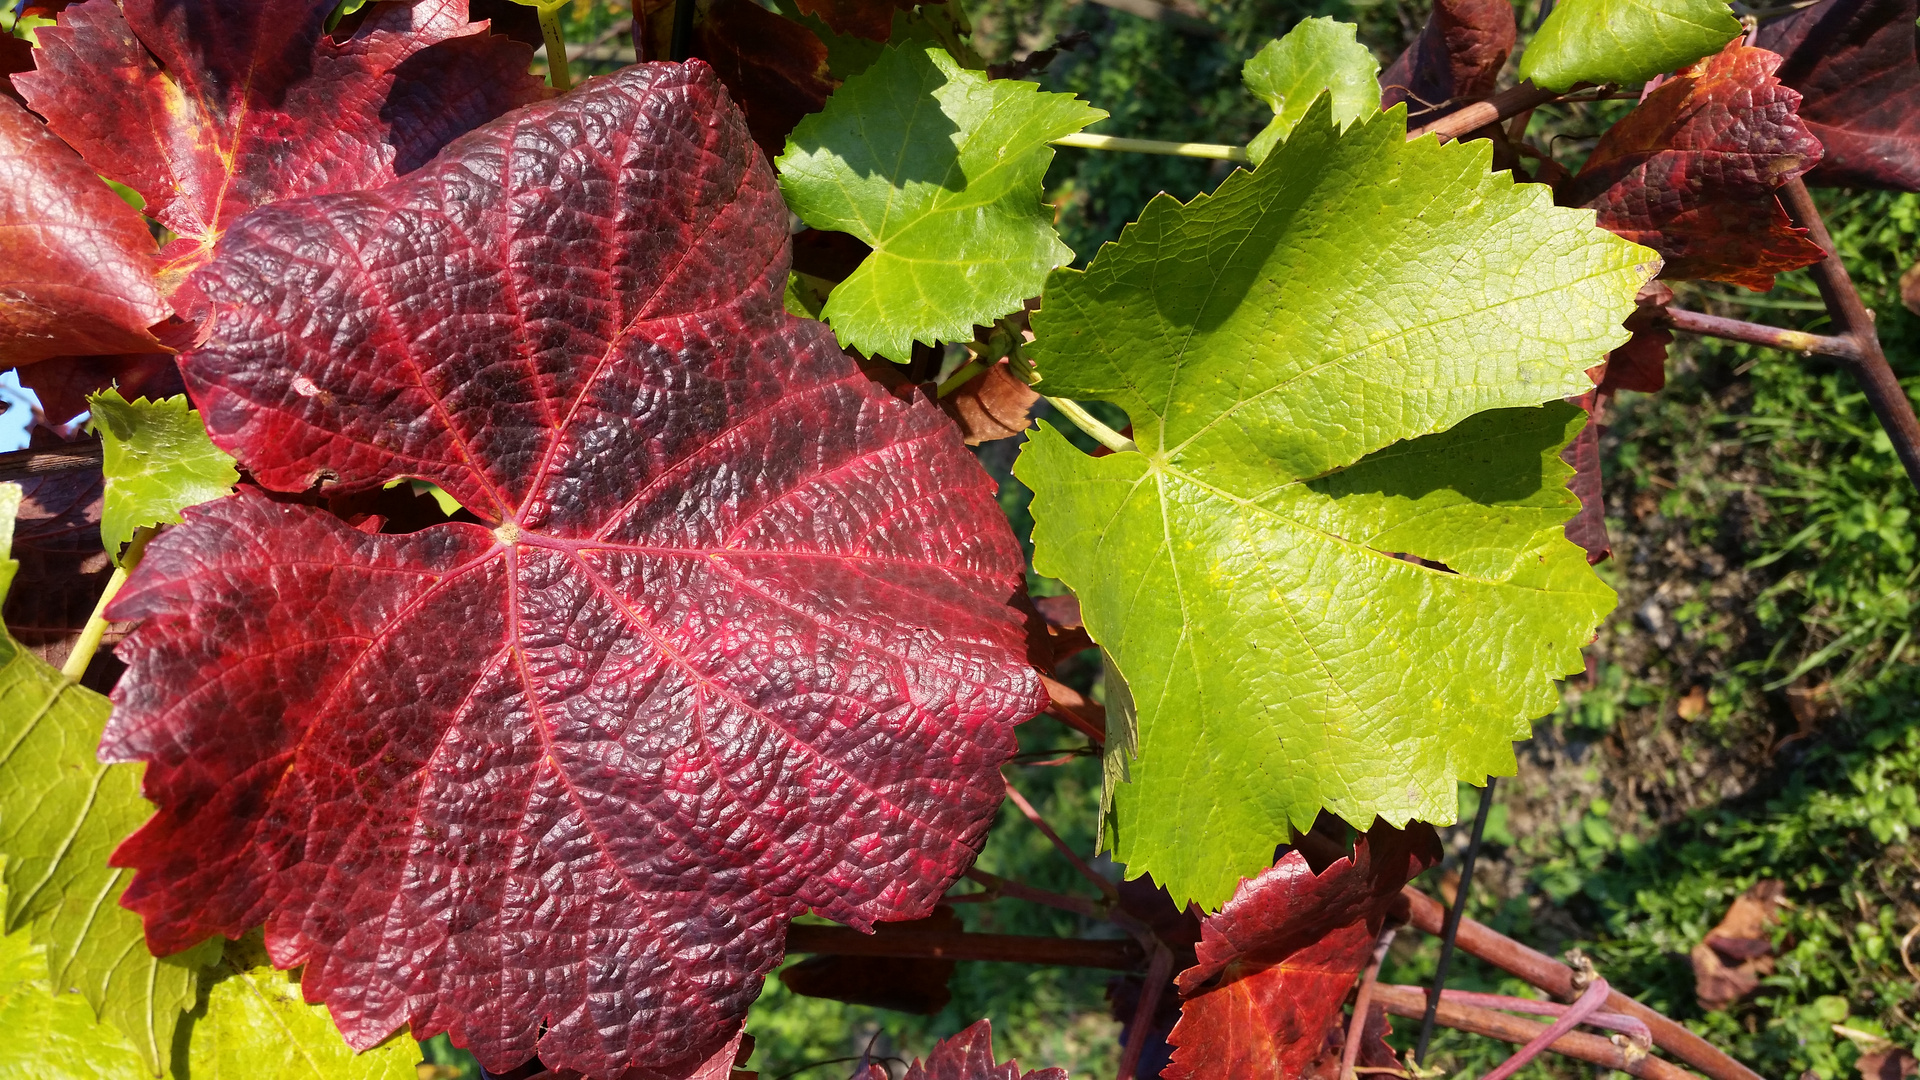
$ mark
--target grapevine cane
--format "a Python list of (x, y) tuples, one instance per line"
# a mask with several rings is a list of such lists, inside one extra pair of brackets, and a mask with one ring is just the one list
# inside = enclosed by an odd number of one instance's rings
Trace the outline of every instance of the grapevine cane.
[(1489, 776), (1479, 802), (1469, 844), (1462, 861), (1461, 874), (1454, 901), (1447, 912), (1434, 983), (1430, 991), (1415, 1054), (1416, 1063), (1422, 1064), (1434, 1029), (1436, 1013), (1445, 984), (1460, 922), (1469, 895), (1474, 867), (1493, 799), (1495, 777)]
[(1355, 998), (1352, 1016), (1349, 1022), (1342, 1054), (1339, 1080), (1356, 1080), (1355, 1067), (1366, 1027), (1366, 1020), (1381, 967), (1395, 937), (1396, 927), (1387, 927), (1382, 930)]

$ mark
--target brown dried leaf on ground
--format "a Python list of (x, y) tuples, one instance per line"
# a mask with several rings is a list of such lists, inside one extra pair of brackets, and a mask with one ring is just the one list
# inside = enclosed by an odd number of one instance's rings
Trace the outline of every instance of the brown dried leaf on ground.
[(1857, 1060), (1856, 1067), (1862, 1080), (1906, 1080), (1920, 1074), (1920, 1058), (1903, 1048), (1891, 1047), (1885, 1050), (1864, 1054)]
[(1696, 979), (1696, 996), (1702, 1010), (1724, 1009), (1756, 990), (1761, 978), (1774, 972), (1772, 933), (1786, 888), (1780, 880), (1767, 879), (1756, 883), (1733, 902), (1724, 918), (1690, 953)]

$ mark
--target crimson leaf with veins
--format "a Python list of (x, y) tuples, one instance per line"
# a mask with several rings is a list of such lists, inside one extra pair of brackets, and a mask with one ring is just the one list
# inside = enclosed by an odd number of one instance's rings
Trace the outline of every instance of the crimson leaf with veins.
[(986, 477), (936, 406), (868, 381), (820, 324), (784, 314), (788, 217), (769, 167), (708, 67), (699, 63), (634, 66), (469, 133), (418, 173), (372, 191), (281, 202), (241, 219), (192, 283), (213, 305), (209, 339), (181, 362), (212, 433), (266, 488), (300, 491), (324, 476), (352, 491), (404, 475), (434, 481), (486, 522), (372, 536), (314, 509), (247, 493), (200, 509), (155, 541), (112, 612), (138, 620), (102, 756), (149, 762), (144, 791), (161, 809), (115, 856), (139, 872), (126, 897), (160, 953), (263, 922), (276, 965), (307, 964), (302, 986), (361, 1048), (408, 1022), (419, 1037), (446, 1029), (494, 1072), (528, 1060), (604, 1078), (681, 1077), (723, 1057), (783, 944), (786, 920), (808, 909), (856, 926), (922, 916), (973, 858), (1004, 790), (996, 770), (1015, 750), (1011, 727), (1045, 704), (1010, 597), (1023, 586), (1023, 561)]

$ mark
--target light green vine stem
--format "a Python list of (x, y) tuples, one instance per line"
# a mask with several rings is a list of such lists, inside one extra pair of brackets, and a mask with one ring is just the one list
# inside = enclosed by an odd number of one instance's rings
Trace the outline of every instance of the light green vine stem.
[(70, 654), (62, 666), (62, 673), (67, 679), (77, 682), (83, 677), (101, 641), (108, 624), (105, 614), (107, 608), (125, 583), (132, 569), (138, 565), (147, 542), (154, 533), (154, 529), (143, 527), (136, 530), (119, 564), (113, 572)]
[(937, 387), (935, 397), (944, 398), (987, 368), (978, 360), (970, 360)]
[(538, 8), (538, 16), (546, 47), (550, 83), (554, 89), (563, 93), (572, 88), (565, 41), (561, 30), (559, 10), (564, 4), (549, 6), (543, 5)]
[(1218, 144), (1188, 143), (1129, 138), (1083, 133), (1076, 133), (1051, 141), (1054, 146), (1192, 157), (1240, 162), (1250, 161), (1245, 147)]
[(1116, 453), (1137, 450), (1136, 443), (1110, 428), (1096, 418), (1077, 402), (1070, 399), (1049, 396), (1044, 399), (1087, 434)]

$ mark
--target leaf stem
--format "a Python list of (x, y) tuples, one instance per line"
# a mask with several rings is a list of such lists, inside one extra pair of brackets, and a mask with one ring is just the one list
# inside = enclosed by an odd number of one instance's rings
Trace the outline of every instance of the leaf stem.
[(62, 667), (62, 674), (71, 681), (79, 682), (84, 675), (103, 638), (108, 622), (105, 611), (125, 583), (132, 569), (138, 565), (147, 542), (154, 533), (154, 529), (143, 527), (137, 530), (109, 579), (97, 603)]
[(1086, 939), (944, 931), (925, 931), (897, 924), (880, 923), (868, 934), (848, 927), (793, 923), (788, 929), (785, 949), (790, 953), (822, 953), (840, 955), (1007, 962), (1098, 968), (1125, 971), (1136, 970), (1146, 955), (1138, 943), (1127, 939)]
[(994, 896), (1004, 896), (1042, 905), (1096, 919), (1107, 919), (1106, 904), (1041, 889), (1016, 880), (1003, 878), (976, 868), (966, 871), (967, 878), (981, 885)]
[(1035, 825), (1080, 874), (1095, 886), (1110, 905), (1119, 901), (1119, 894), (1114, 884), (1095, 871), (1069, 846), (1056, 833), (1027, 799), (1008, 781), (1003, 780), (1008, 797), (1031, 823)]
[(939, 384), (935, 394), (936, 398), (943, 398), (962, 386), (986, 368), (979, 360), (970, 360), (946, 380)]
[(550, 7), (543, 5), (538, 8), (538, 17), (546, 48), (550, 83), (554, 89), (563, 93), (571, 89), (571, 79), (566, 46), (561, 28), (559, 10), (562, 4)]
[(1048, 396), (1044, 399), (1086, 434), (1116, 453), (1137, 450), (1137, 446), (1132, 440), (1110, 428), (1096, 418), (1077, 402), (1072, 399)]
[(1141, 139), (1083, 133), (1075, 133), (1051, 141), (1052, 146), (1189, 157), (1240, 162), (1249, 162), (1247, 150), (1240, 146)]

